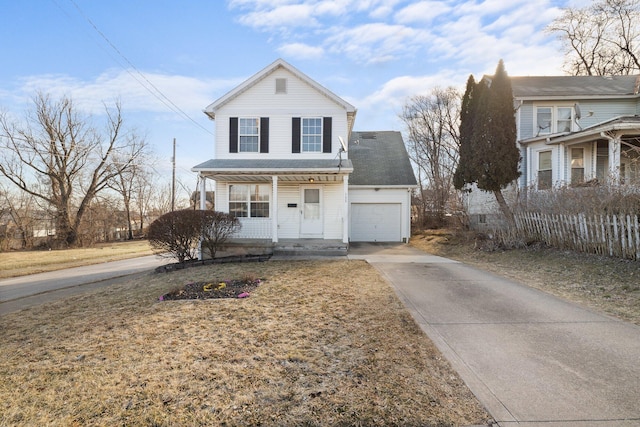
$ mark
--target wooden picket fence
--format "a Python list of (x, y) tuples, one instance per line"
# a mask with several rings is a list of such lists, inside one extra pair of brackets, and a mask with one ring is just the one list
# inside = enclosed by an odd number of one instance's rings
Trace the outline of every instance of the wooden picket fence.
[(583, 214), (571, 215), (559, 215), (525, 212), (515, 213), (516, 227), (519, 234), (526, 239), (541, 241), (553, 247), (635, 260), (640, 260), (640, 227), (638, 215), (598, 215), (588, 216)]

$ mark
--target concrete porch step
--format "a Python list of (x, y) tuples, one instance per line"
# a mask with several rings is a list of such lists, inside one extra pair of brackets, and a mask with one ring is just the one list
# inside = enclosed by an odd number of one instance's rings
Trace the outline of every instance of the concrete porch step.
[(339, 240), (309, 239), (292, 239), (281, 241), (275, 244), (273, 250), (274, 255), (287, 256), (347, 256), (348, 245)]

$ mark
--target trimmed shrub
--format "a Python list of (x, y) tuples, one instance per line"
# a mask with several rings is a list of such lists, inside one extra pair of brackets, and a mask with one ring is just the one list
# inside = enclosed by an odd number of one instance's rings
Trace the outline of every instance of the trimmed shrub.
[(229, 214), (215, 211), (199, 211), (203, 214), (202, 233), (202, 248), (208, 250), (211, 258), (215, 258), (217, 251), (222, 248), (227, 239), (241, 228), (241, 224), (237, 218)]
[(163, 215), (151, 223), (148, 230), (148, 238), (151, 245), (159, 255), (177, 259), (180, 263), (197, 258), (198, 244), (202, 233), (203, 223), (203, 218), (202, 211), (190, 210), (180, 210), (167, 213)]

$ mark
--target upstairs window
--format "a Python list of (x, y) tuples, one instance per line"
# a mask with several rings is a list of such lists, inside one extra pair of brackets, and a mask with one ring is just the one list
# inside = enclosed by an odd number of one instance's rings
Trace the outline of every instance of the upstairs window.
[(550, 189), (552, 186), (552, 151), (544, 151), (538, 153), (538, 181), (537, 185), (539, 190)]
[(239, 152), (258, 152), (259, 144), (259, 126), (260, 122), (258, 118), (239, 118)]
[(229, 186), (229, 213), (236, 217), (261, 218), (268, 218), (270, 215), (270, 186), (265, 184), (253, 184), (249, 185), (243, 184), (234, 184)]
[(322, 152), (322, 118), (302, 118), (302, 152)]
[(573, 107), (545, 107), (536, 107), (536, 122), (537, 128), (536, 135), (542, 135), (560, 133), (571, 132), (572, 128), (573, 111)]

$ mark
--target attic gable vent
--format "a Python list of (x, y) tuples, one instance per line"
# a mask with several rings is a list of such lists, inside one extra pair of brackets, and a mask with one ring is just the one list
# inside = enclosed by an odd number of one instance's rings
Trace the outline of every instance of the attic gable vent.
[(276, 84), (275, 91), (276, 94), (286, 94), (287, 92), (287, 79), (285, 78), (276, 78), (275, 81)]

